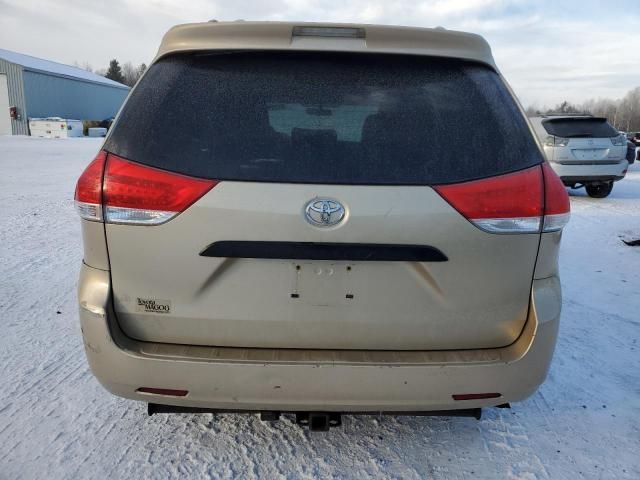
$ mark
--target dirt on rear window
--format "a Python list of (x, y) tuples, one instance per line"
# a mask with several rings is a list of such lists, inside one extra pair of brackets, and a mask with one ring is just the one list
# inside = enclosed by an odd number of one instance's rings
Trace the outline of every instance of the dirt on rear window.
[(226, 180), (340, 184), (428, 185), (458, 182), (510, 172), (541, 163), (542, 158), (523, 117), (499, 76), (488, 67), (466, 61), (399, 55), (277, 52), (180, 55), (166, 58), (153, 65), (131, 95), (105, 145), (106, 150), (133, 161), (198, 177)]

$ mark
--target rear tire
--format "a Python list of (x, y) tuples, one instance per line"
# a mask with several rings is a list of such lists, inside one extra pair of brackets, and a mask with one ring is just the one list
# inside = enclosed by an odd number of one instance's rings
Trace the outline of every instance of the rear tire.
[(604, 198), (608, 196), (611, 192), (613, 187), (613, 182), (606, 182), (608, 183), (594, 184), (586, 184), (585, 188), (588, 195), (593, 198)]

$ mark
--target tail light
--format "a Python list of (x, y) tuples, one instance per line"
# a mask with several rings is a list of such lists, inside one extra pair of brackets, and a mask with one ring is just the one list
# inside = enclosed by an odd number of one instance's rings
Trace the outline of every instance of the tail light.
[(521, 171), (490, 178), (458, 184), (433, 187), (437, 192), (460, 213), (478, 228), (490, 233), (512, 234), (525, 233), (538, 233), (542, 231), (553, 231), (561, 229), (568, 222), (569, 203), (568, 196), (562, 183), (546, 162), (542, 167), (537, 166)]
[(78, 180), (75, 192), (75, 206), (81, 218), (93, 221), (102, 221), (102, 183), (107, 153), (101, 150), (95, 158), (86, 168)]
[(543, 232), (548, 232), (561, 230), (568, 222), (570, 218), (570, 202), (565, 186), (549, 164), (546, 161), (542, 166), (545, 189), (545, 211), (543, 227)]
[(166, 222), (185, 210), (216, 185), (216, 181), (199, 179), (160, 170), (128, 161), (112, 154), (101, 152), (83, 173), (78, 181), (75, 198), (76, 206), (81, 217), (88, 220), (99, 221), (103, 220), (107, 223), (116, 223), (146, 225), (158, 225)]
[(552, 136), (554, 135), (550, 135), (548, 136), (547, 136), (544, 142), (545, 147), (546, 146), (567, 146), (570, 140), (569, 138), (560, 137)]
[(294, 37), (317, 37), (340, 38), (366, 38), (365, 28), (339, 27), (305, 26), (297, 26), (293, 28), (292, 35)]
[(114, 155), (109, 154), (107, 159), (103, 185), (104, 218), (107, 223), (147, 224), (160, 224), (165, 222), (182, 212), (209, 191), (216, 183), (215, 181), (198, 179), (164, 171), (130, 162)]
[(625, 135), (621, 134), (619, 136), (609, 138), (614, 146), (623, 146), (627, 144), (627, 139)]
[(543, 214), (543, 180), (540, 167), (536, 166), (522, 171), (485, 179), (457, 184), (434, 187), (436, 191), (450, 204), (477, 227), (491, 233), (535, 233), (540, 231), (541, 218)]

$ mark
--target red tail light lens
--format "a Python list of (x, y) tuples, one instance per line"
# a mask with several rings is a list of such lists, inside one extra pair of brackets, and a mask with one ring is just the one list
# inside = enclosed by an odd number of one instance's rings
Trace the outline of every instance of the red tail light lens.
[(433, 187), (443, 198), (477, 227), (490, 233), (526, 233), (549, 232), (561, 230), (568, 222), (570, 215), (569, 198), (563, 183), (546, 161), (540, 166), (533, 167), (522, 171), (481, 180), (452, 185), (439, 186)]
[(95, 158), (86, 168), (78, 180), (75, 192), (75, 205), (78, 212), (81, 217), (87, 220), (98, 221), (102, 221), (102, 183), (104, 168), (107, 156), (106, 152), (101, 150)]
[(105, 215), (105, 221), (111, 223), (146, 224), (162, 224), (186, 209), (216, 185), (216, 181), (199, 179), (164, 171), (134, 163), (109, 154), (104, 178), (103, 192)]
[(78, 181), (75, 198), (78, 210), (82, 218), (113, 223), (152, 225), (164, 223), (185, 210), (216, 185), (216, 181), (199, 179), (160, 170), (135, 163), (101, 151), (96, 158), (87, 168)]
[(548, 232), (561, 230), (568, 222), (570, 218), (570, 202), (565, 186), (549, 164), (545, 162), (542, 166), (545, 188), (545, 211), (543, 231)]
[(450, 204), (477, 227), (490, 233), (535, 233), (540, 231), (543, 208), (543, 180), (542, 171), (539, 165), (522, 171), (485, 179), (452, 185), (438, 186), (433, 188)]

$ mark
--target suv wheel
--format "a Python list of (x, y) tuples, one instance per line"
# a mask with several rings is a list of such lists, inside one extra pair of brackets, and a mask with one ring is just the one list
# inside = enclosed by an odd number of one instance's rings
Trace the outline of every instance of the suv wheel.
[(608, 183), (592, 184), (588, 184), (585, 186), (587, 194), (591, 197), (596, 198), (604, 198), (608, 196), (611, 192), (613, 187), (613, 182), (606, 182)]

